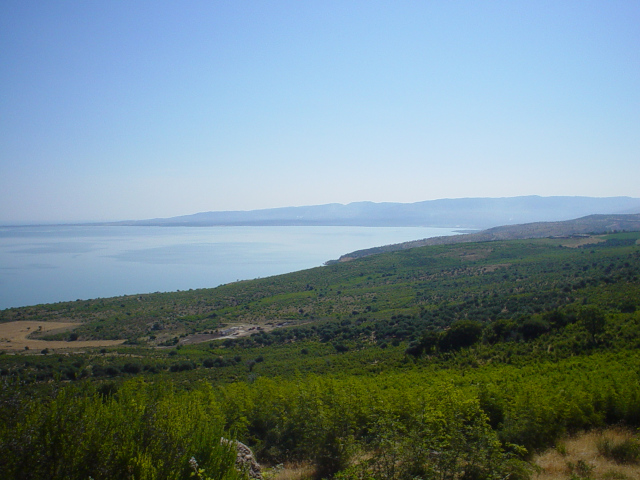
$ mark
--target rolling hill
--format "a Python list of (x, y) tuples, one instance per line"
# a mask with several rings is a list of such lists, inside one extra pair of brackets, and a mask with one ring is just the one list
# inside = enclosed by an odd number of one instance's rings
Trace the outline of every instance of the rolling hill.
[[(366, 249), (353, 252), (341, 256), (338, 261), (347, 261), (371, 255), (431, 245), (445, 245), (461, 243), (480, 242), (503, 240), (528, 239), (554, 237), (565, 237), (594, 234), (592, 235), (622, 231), (640, 231), (640, 214), (631, 214), (629, 215), (593, 215), (571, 220), (559, 222), (540, 222), (518, 225), (508, 225), (492, 228), (476, 233), (437, 237)], [(330, 261), (326, 264), (335, 263)]]

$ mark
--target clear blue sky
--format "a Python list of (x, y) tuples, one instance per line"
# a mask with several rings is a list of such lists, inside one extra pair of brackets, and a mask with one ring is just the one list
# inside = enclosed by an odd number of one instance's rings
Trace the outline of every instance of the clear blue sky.
[(640, 2), (631, 0), (583, 1), (211, 1), (57, 1), (3, 0), (0, 4), (0, 223), (134, 219), (171, 216), (213, 210), (237, 210), (358, 201), (410, 202), (440, 198), (536, 195), (640, 196)]

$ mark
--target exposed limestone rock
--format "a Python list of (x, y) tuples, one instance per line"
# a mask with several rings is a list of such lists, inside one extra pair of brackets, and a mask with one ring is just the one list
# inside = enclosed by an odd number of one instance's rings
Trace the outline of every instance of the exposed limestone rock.
[(239, 471), (248, 473), (249, 478), (259, 480), (263, 479), (260, 466), (257, 462), (250, 448), (238, 441), (232, 441), (221, 437), (221, 444), (235, 444), (237, 452), (236, 463), (236, 467)]

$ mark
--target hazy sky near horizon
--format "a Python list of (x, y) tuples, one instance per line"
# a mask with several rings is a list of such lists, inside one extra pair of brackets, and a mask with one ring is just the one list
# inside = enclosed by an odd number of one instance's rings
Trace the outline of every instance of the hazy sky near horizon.
[(540, 195), (640, 196), (640, 2), (636, 0), (578, 1), (199, 1), (59, 1), (5, 0), (0, 3), (0, 223), (141, 219), (217, 210), (238, 210), (360, 201), (412, 202), (440, 198)]

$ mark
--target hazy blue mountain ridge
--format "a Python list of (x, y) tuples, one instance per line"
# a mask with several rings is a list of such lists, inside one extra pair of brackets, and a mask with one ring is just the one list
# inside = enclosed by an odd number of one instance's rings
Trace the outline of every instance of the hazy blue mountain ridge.
[(321, 205), (290, 207), (244, 211), (215, 211), (175, 217), (111, 223), (116, 225), (151, 226), (310, 226), (413, 226), (484, 229), (496, 226), (548, 221), (562, 221), (594, 214), (627, 214), (640, 213), (640, 198), (624, 197), (604, 197), (554, 196), (550, 197), (532, 196), (519, 197), (442, 199), (410, 203), (392, 203), (356, 202), (345, 205), (336, 203)]

